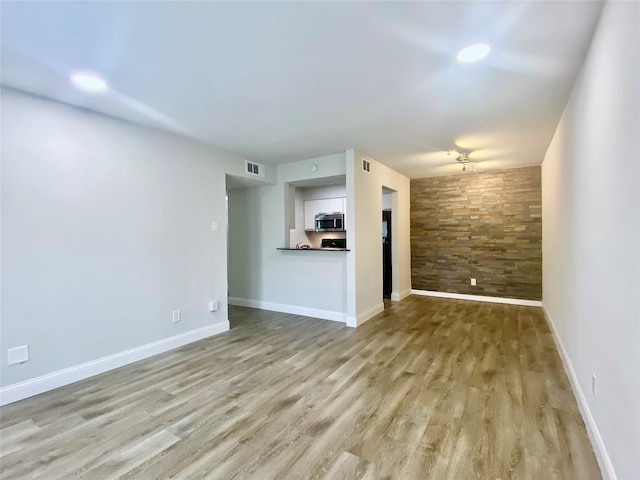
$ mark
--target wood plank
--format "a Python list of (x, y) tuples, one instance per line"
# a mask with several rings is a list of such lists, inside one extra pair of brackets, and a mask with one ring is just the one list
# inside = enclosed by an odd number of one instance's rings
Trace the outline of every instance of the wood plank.
[(602, 478), (568, 381), (541, 309), (414, 296), (399, 302), (387, 302), (385, 311), (355, 331), (335, 322), (238, 307), (230, 308), (231, 331), (0, 409), (0, 477), (7, 480), (28, 478), (145, 479), (153, 478), (280, 479), (410, 479), (477, 478), (526, 479)]

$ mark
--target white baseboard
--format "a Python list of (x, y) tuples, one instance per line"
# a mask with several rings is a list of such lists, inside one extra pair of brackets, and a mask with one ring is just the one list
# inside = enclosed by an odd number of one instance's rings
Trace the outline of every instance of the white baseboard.
[(412, 289), (410, 293), (417, 295), (430, 296), (444, 298), (496, 303), (517, 305), (526, 306), (534, 306), (541, 307), (543, 302), (536, 300), (514, 299), (511, 298), (495, 297), (476, 295), (451, 293), (432, 291), (418, 290)]
[(404, 291), (399, 293), (395, 292), (391, 294), (391, 300), (394, 301), (400, 301), (406, 298), (410, 295), (411, 295), (412, 291), (411, 289), (408, 289)]
[(356, 328), (372, 318), (378, 314), (384, 311), (384, 302), (380, 302), (380, 303), (376, 305), (368, 310), (360, 314), (355, 317), (347, 317), (346, 321), (346, 325), (349, 327)]
[(614, 468), (594, 419), (591, 413), (585, 396), (581, 387), (569, 356), (565, 348), (554, 322), (544, 303), (542, 306), (546, 319), (551, 331), (564, 366), (567, 373), (582, 416), (602, 473), (604, 480), (617, 480)]
[(78, 365), (28, 380), (0, 388), (0, 405), (5, 405), (67, 385), (153, 356), (229, 330), (229, 321), (224, 321), (151, 343)]
[(229, 297), (228, 301), (230, 305), (240, 306), (260, 309), (310, 317), (346, 323), (346, 314), (341, 312), (331, 311), (278, 303), (266, 302), (258, 300), (248, 299), (233, 297)]

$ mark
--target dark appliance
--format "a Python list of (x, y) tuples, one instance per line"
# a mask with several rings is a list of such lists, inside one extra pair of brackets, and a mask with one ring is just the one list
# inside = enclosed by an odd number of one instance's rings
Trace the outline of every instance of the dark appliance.
[(338, 239), (326, 238), (321, 240), (321, 247), (324, 248), (336, 248), (345, 249), (346, 247), (346, 239)]
[(320, 214), (316, 215), (315, 219), (316, 229), (317, 232), (345, 231), (344, 218), (344, 213), (332, 213), (330, 214)]

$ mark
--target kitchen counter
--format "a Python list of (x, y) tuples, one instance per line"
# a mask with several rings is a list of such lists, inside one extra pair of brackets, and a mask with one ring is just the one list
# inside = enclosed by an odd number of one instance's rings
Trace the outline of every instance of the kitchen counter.
[(300, 248), (294, 248), (296, 247), (290, 248), (283, 247), (281, 248), (277, 248), (277, 250), (286, 251), (296, 251), (300, 252), (309, 251), (350, 251), (350, 249), (344, 248), (308, 248), (304, 249)]

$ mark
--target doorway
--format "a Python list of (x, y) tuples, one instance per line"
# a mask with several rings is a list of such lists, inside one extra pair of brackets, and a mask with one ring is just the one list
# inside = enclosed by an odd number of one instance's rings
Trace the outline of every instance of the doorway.
[(383, 280), (383, 299), (391, 299), (392, 287), (392, 210), (388, 209), (382, 210), (382, 230)]

